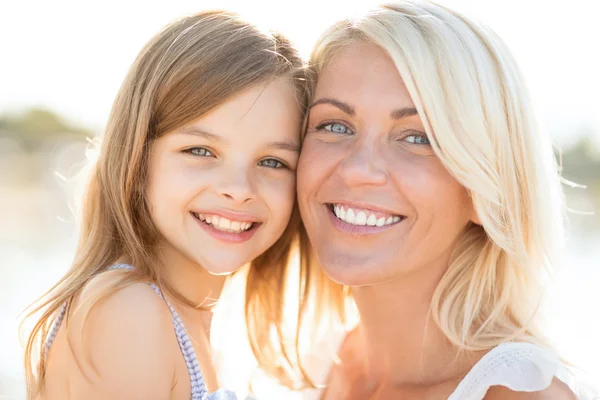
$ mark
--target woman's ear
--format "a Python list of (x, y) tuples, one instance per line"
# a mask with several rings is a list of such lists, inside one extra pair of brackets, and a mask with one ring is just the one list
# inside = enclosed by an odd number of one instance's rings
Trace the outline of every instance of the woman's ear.
[(477, 212), (473, 206), (472, 213), (470, 220), (470, 221), (474, 223), (474, 224), (481, 225), (481, 222), (477, 213)]
[(472, 193), (468, 193), (470, 194), (471, 202), (471, 214), (469, 220), (473, 223), (477, 225), (481, 225), (481, 221), (477, 212), (476, 206), (473, 197)]

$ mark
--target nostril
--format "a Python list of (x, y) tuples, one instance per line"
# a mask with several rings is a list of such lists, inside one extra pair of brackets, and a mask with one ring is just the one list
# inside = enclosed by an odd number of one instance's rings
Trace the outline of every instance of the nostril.
[(250, 201), (256, 197), (251, 192), (247, 191), (240, 191), (237, 193), (233, 191), (223, 191), (219, 193), (222, 197), (226, 199), (234, 202), (238, 204), (246, 203), (246, 202)]

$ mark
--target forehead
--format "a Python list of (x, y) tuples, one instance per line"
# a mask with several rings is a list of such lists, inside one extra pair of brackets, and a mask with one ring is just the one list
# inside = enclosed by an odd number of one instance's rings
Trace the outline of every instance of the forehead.
[(299, 135), (301, 112), (293, 85), (288, 79), (275, 79), (268, 82), (255, 85), (245, 90), (217, 107), (188, 125), (201, 127), (205, 126), (221, 136), (234, 139), (238, 136), (245, 137), (250, 133), (254, 140), (259, 140), (263, 137), (270, 140), (275, 136), (288, 139), (292, 139)]
[[(203, 117), (204, 120), (219, 123), (237, 125), (275, 122), (288, 122), (299, 114), (300, 110), (292, 83), (287, 79), (281, 78), (254, 85), (235, 96), (219, 106)], [(266, 115), (270, 118), (263, 119)]]
[(334, 96), (337, 98), (342, 97), (348, 101), (362, 101), (384, 103), (390, 102), (394, 103), (394, 108), (413, 105), (412, 100), (396, 67), (389, 55), (380, 47), (366, 42), (355, 42), (336, 52), (330, 61), (324, 66), (319, 75), (314, 98)]

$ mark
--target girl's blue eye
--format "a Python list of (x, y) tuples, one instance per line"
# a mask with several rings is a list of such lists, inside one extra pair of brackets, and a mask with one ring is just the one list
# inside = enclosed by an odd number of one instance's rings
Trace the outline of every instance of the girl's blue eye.
[(213, 157), (214, 155), (208, 149), (201, 147), (194, 147), (189, 149), (186, 151), (194, 156), (203, 157)]
[(428, 145), (431, 143), (426, 135), (409, 135), (404, 138), (405, 141), (412, 144), (424, 145)]
[(345, 134), (349, 134), (352, 133), (350, 129), (346, 126), (340, 123), (335, 122), (333, 123), (328, 123), (320, 126), (318, 129), (324, 129), (333, 133)]
[(263, 166), (264, 167), (277, 169), (285, 167), (285, 165), (281, 162), (275, 159), (267, 159), (259, 161), (259, 166)]

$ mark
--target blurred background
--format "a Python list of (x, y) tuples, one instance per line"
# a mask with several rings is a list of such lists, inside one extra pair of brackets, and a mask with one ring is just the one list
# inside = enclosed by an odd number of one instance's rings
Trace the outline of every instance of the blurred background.
[[(208, 8), (222, 8), (239, 12), (260, 25), (278, 30), (289, 36), (306, 56), (318, 35), (333, 21), (369, 7), (379, 2), (367, 0), (356, 6), (345, 0), (309, 0), (301, 2), (266, 0), (240, 1), (173, 1), (159, 3), (130, 1), (92, 3), (61, 0), (0, 2), (0, 398), (23, 398), (22, 351), (17, 329), (21, 312), (68, 269), (74, 253), (76, 223), (72, 209), (77, 173), (84, 163), (89, 140), (102, 133), (114, 97), (129, 66), (146, 41), (172, 19)], [(600, 54), (598, 50), (600, 27), (596, 18), (600, 2), (594, 0), (546, 1), (522, 0), (439, 0), (490, 24), (511, 47), (526, 77), (542, 122), (562, 152), (565, 178), (579, 185), (565, 185), (570, 215), (568, 254), (549, 295), (549, 332), (564, 357), (586, 372), (586, 376), (598, 386), (600, 382), (600, 120)]]

